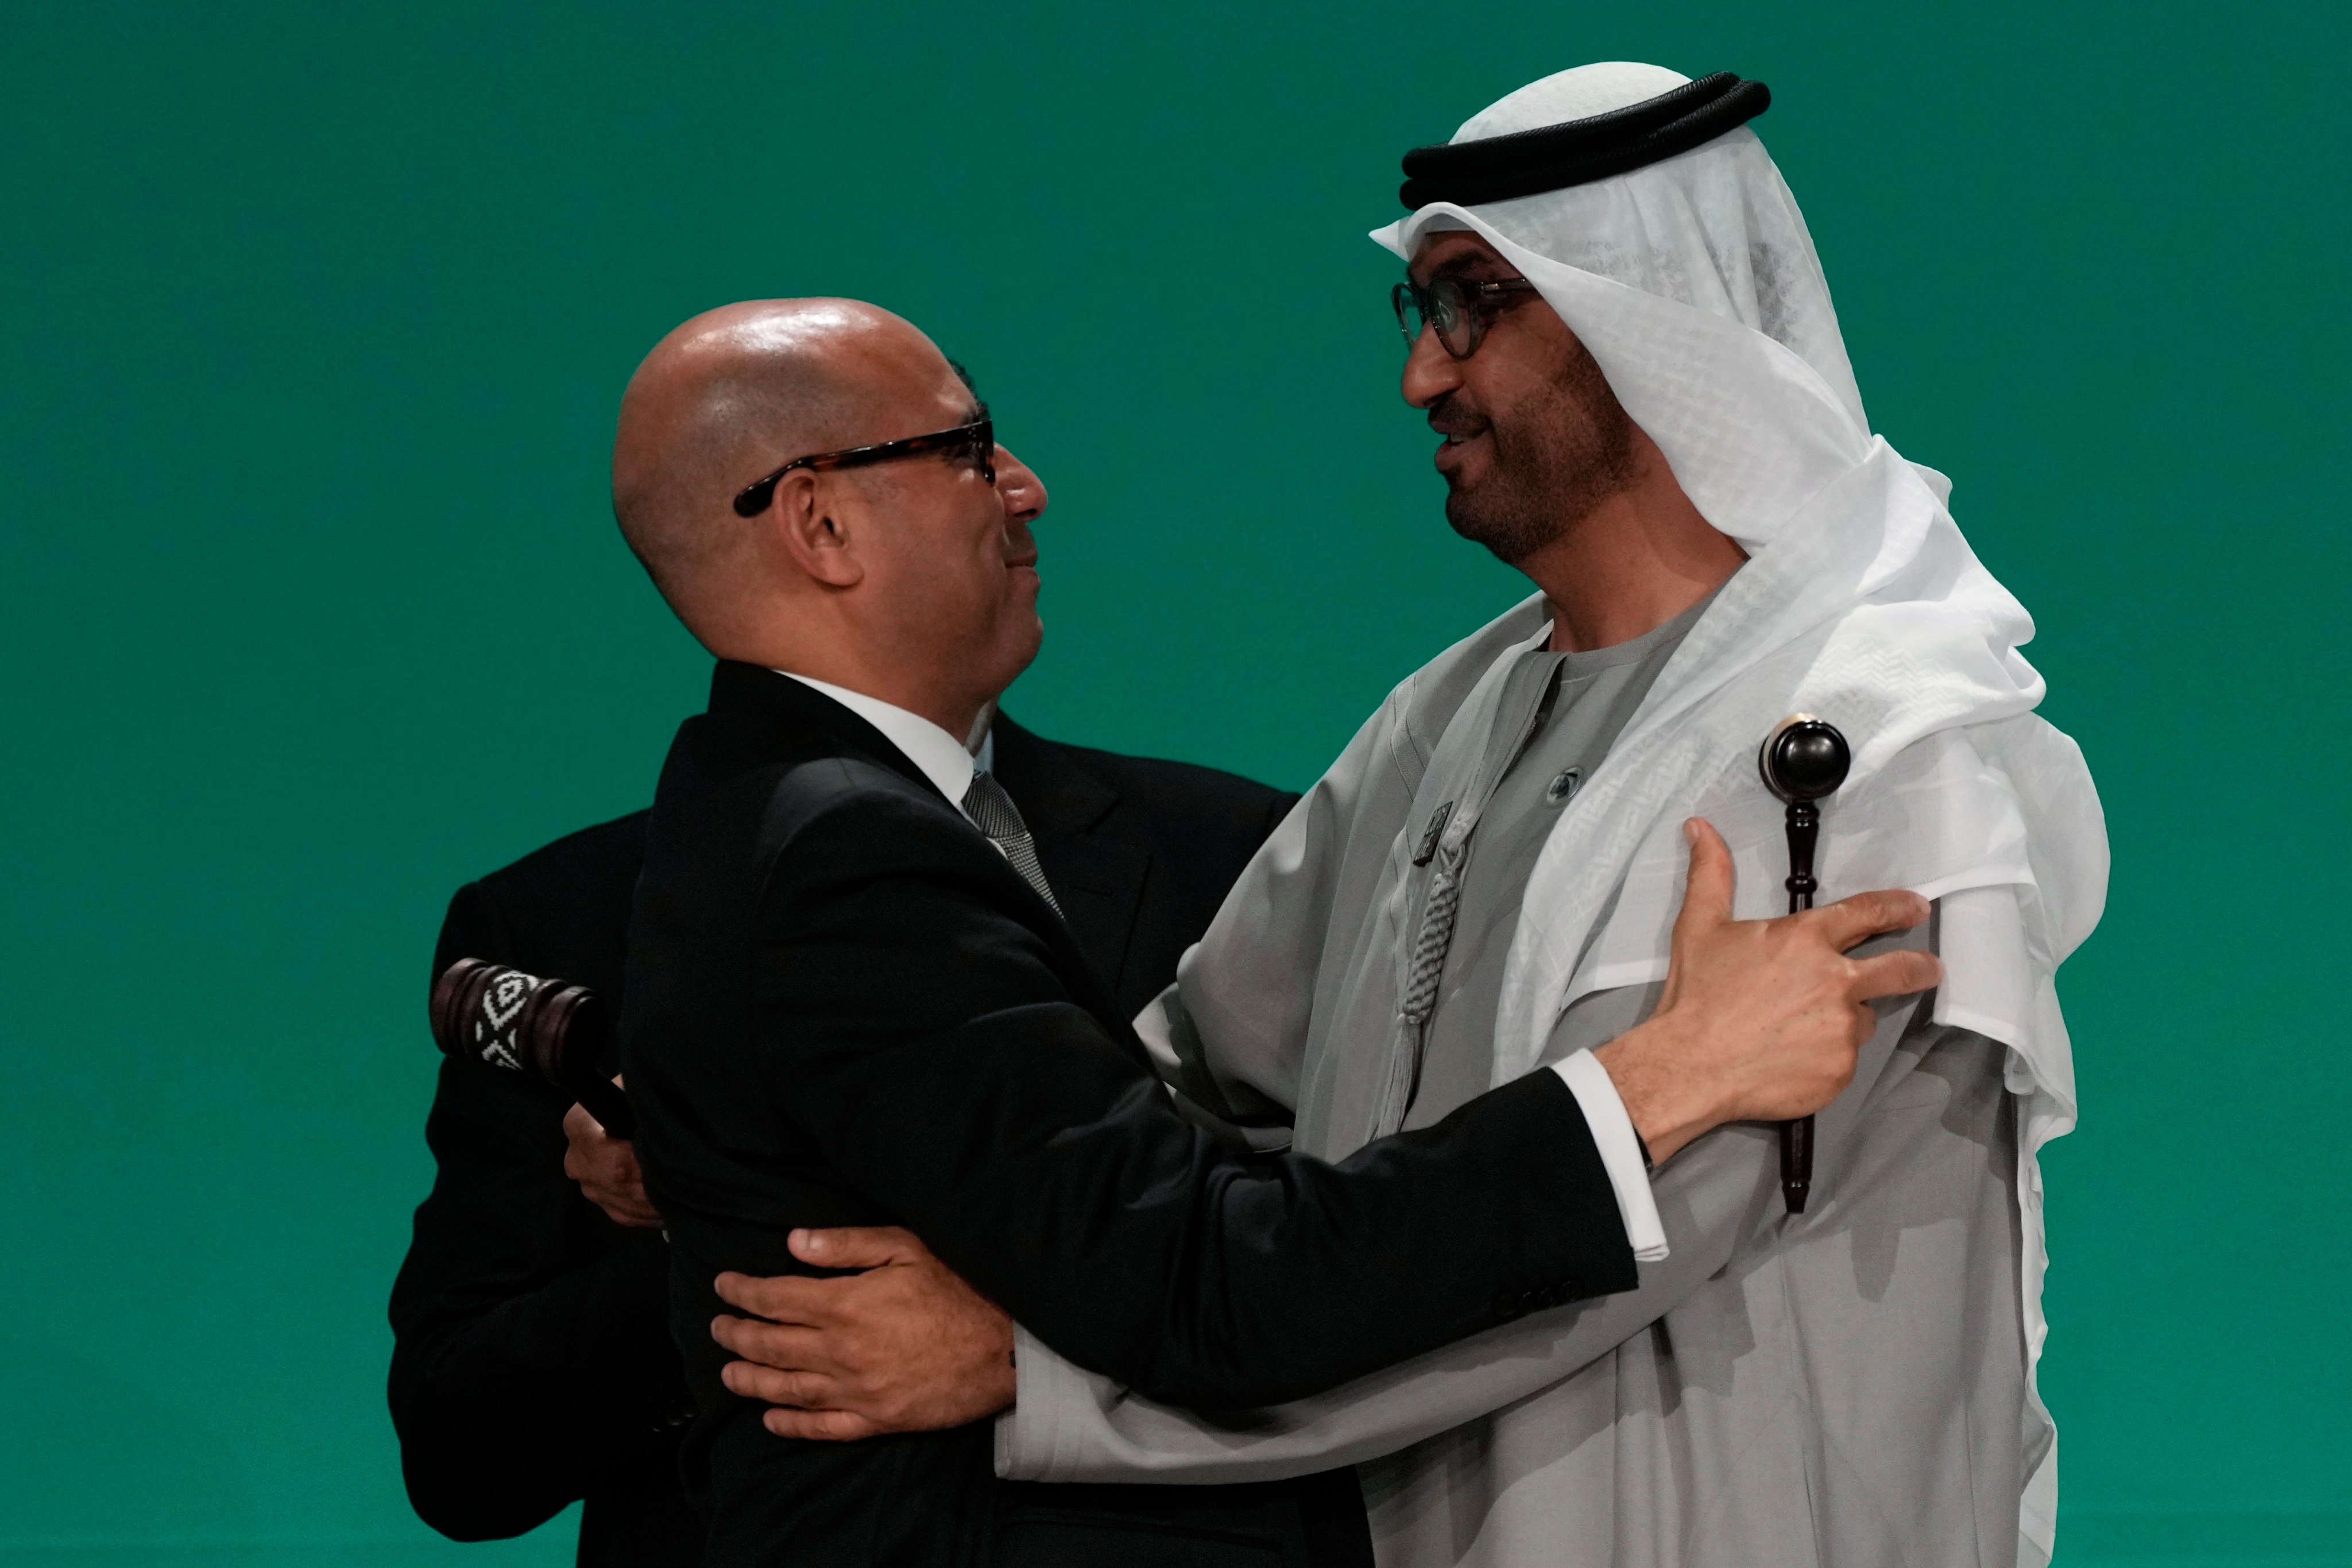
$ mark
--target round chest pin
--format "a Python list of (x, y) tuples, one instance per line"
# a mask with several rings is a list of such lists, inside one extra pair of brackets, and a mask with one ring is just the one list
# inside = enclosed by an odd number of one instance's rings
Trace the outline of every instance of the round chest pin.
[(1581, 768), (1571, 767), (1562, 770), (1550, 780), (1546, 789), (1545, 797), (1547, 803), (1557, 806), (1571, 799), (1580, 786), (1582, 777)]

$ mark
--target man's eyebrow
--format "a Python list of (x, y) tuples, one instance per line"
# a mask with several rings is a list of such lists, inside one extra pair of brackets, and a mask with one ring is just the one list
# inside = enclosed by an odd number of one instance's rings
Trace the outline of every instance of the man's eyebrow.
[(1465, 277), (1484, 271), (1496, 277), (1514, 276), (1508, 265), (1492, 252), (1477, 247), (1467, 247), (1454, 253), (1431, 269), (1426, 281), (1450, 277)]

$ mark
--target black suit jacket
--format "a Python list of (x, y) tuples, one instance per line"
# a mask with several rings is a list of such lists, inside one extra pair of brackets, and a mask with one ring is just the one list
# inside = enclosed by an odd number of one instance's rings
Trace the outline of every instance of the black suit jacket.
[[(569, 1097), (534, 1078), (456, 1057), (443, 1060), (425, 1132), (437, 1168), (393, 1291), (390, 1401), (409, 1496), (419, 1516), (440, 1532), (467, 1542), (520, 1535), (584, 1497), (578, 1561), (614, 1568), (688, 1568), (699, 1562), (701, 1528), (675, 1479), (685, 1382), (667, 1322), (667, 1249), (656, 1231), (623, 1228), (605, 1218), (562, 1173)], [(628, 911), (644, 852), (646, 812), (570, 835), (457, 892), (435, 949), (433, 974), (461, 957), (478, 956), (617, 994), (622, 982)]]
[(785, 1244), (794, 1227), (899, 1223), (1063, 1354), (1159, 1400), (1234, 1409), (1300, 1396), (1464, 1336), (1531, 1307), (1633, 1286), (1636, 1274), (1607, 1176), (1571, 1093), (1548, 1071), (1487, 1093), (1434, 1128), (1380, 1142), (1337, 1167), (1299, 1155), (1254, 1163), (1179, 1116), (1110, 991), (1066, 924), (900, 753), (843, 706), (787, 677), (722, 663), (708, 712), (681, 727), (657, 789), (632, 929), (621, 1040), (648, 1186), (672, 1237), (673, 1322), (698, 1409), (683, 1456), (688, 1489), (709, 1505), (712, 1563), (857, 1564), (1202, 1561), (1202, 1541), (1248, 1542), (1250, 1521), (1172, 1489), (1094, 1507), (1088, 1488), (1000, 1486), (992, 1478), (989, 1424), (841, 1446), (780, 1441), (719, 1380), (726, 1355), (708, 1336), (718, 1271), (804, 1272)]
[[(677, 1448), (687, 1394), (667, 1315), (667, 1249), (656, 1234), (614, 1226), (562, 1175), (564, 1097), (534, 1079), (467, 1061), (443, 1061), (426, 1133), (438, 1168), (394, 1291), (391, 1401), (410, 1499), (425, 1521), (457, 1540), (520, 1535), (584, 1497), (579, 1562), (618, 1568), (688, 1568), (701, 1561), (701, 1528), (677, 1480)], [(1297, 798), (1214, 769), (1059, 746), (1000, 717), (994, 726), (995, 771), (1025, 814), (1074, 933), (1130, 1014), (1172, 980), (1178, 956), (1202, 934), (1235, 876)], [(460, 890), (453, 899), (434, 955), (433, 973), (470, 956), (576, 981), (621, 1000), (627, 919), (646, 843), (646, 811), (572, 834)], [(1362, 1531), (1349, 1475), (1294, 1486), (1328, 1529)]]

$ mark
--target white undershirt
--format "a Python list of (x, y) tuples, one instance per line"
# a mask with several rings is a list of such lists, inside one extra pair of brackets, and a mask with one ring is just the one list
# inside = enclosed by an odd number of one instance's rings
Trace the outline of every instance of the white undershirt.
[[(1551, 1066), (1576, 1098), (1609, 1176), (1625, 1228), (1638, 1260), (1657, 1262), (1668, 1253), (1636, 1133), (1607, 1071), (1589, 1051), (1580, 1051)], [(961, 740), (936, 724), (911, 712), (866, 695), (788, 671), (778, 671), (841, 704), (877, 729), (926, 777), (960, 812), (975, 771), (987, 770), (992, 760), (993, 733), (983, 737), (977, 760)]]

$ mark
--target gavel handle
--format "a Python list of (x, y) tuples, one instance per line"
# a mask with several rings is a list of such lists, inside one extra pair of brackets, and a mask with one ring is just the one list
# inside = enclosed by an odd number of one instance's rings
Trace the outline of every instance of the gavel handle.
[[(1812, 1177), (1815, 1123), (1812, 1115), (1780, 1124), (1780, 1184), (1787, 1213), (1802, 1214), (1806, 1208)], [(1813, 907), (1810, 832), (1807, 834), (1801, 868), (1790, 877), (1790, 913)], [(1792, 851), (1796, 834), (1792, 829)]]
[(1811, 1115), (1780, 1124), (1781, 1187), (1787, 1210), (1792, 1214), (1803, 1214), (1808, 1200), (1813, 1166), (1814, 1116)]
[(605, 1078), (587, 1077), (567, 1086), (574, 1089), (577, 1102), (603, 1125), (609, 1136), (617, 1139), (633, 1139), (636, 1129), (634, 1113), (623, 1091)]

